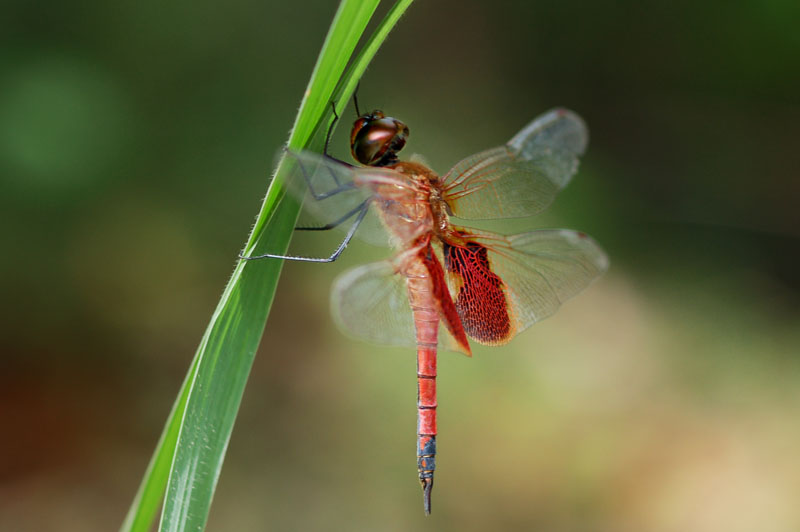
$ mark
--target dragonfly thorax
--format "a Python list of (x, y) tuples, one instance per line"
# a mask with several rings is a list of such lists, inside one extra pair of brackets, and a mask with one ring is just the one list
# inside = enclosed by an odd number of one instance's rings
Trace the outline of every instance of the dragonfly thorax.
[(374, 200), (383, 223), (391, 235), (396, 247), (404, 249), (411, 245), (422, 236), (436, 231), (438, 208), (434, 208), (431, 203), (431, 191), (435, 189), (431, 184), (439, 181), (437, 175), (422, 164), (404, 161), (395, 163), (386, 167), (401, 175), (403, 184), (392, 184), (380, 185), (374, 188), (375, 199)]

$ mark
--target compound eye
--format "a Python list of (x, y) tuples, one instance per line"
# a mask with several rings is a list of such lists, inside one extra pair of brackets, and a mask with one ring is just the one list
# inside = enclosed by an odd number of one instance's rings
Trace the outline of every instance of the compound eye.
[(365, 165), (380, 165), (396, 157), (396, 152), (404, 147), (408, 133), (408, 128), (400, 121), (390, 117), (384, 117), (382, 112), (377, 111), (369, 115), (358, 119), (354, 125), (351, 137), (351, 150), (355, 159)]

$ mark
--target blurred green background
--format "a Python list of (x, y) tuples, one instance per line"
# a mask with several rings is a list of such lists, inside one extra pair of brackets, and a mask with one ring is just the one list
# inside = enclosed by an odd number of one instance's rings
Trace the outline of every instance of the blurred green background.
[[(464, 156), (504, 142), (533, 117), (554, 106), (572, 107), (587, 120), (593, 137), (579, 175), (536, 226), (586, 230), (603, 245), (613, 261), (609, 273), (551, 318), (501, 348), (476, 348), (473, 360), (446, 352), (440, 360), (440, 454), (432, 517), (423, 517), (415, 460), (415, 357), (411, 350), (372, 347), (341, 336), (327, 313), (331, 279), (346, 268), (385, 256), (387, 251), (355, 243), (335, 265), (287, 264), (232, 438), (209, 522), (208, 530), (325, 530), (768, 531), (800, 530), (800, 206), (800, 30), (800, 4), (794, 1), (419, 2), (411, 7), (361, 82), (360, 102), (403, 119), (412, 129), (407, 153), (420, 153), (440, 172)], [(6, 1), (0, 22), (0, 117), (2, 353), (0, 360), (0, 530), (116, 530), (128, 508), (186, 370), (250, 228), (337, 4), (333, 1), (279, 2), (54, 2)], [(348, 126), (335, 134), (332, 152), (346, 158)]]

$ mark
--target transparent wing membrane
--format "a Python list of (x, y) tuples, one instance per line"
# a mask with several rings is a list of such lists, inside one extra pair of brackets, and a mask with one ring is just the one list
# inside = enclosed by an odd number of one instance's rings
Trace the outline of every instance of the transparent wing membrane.
[(515, 153), (518, 158), (541, 162), (549, 178), (561, 187), (565, 186), (577, 170), (578, 157), (582, 156), (588, 143), (588, 130), (584, 121), (574, 112), (559, 108), (545, 113), (536, 118), (506, 144)]
[(554, 109), (533, 120), (504, 146), (484, 151), (466, 158), (454, 166), (443, 178), (445, 198), (455, 216), (466, 219), (483, 219), (525, 217), (539, 213), (551, 204), (556, 194), (568, 184), (578, 167), (578, 158), (584, 153), (588, 140), (588, 131), (582, 119), (573, 112), (563, 109)]
[[(409, 303), (406, 280), (403, 276), (396, 273), (393, 265), (387, 261), (364, 265), (348, 270), (336, 279), (333, 286), (331, 300), (332, 313), (337, 324), (344, 332), (354, 337), (371, 342), (384, 345), (411, 347), (416, 346), (416, 336), (412, 311)], [(444, 326), (440, 323), (439, 334), (439, 346), (441, 350), (459, 351), (457, 344)]]
[(287, 183), (287, 192), (303, 203), (297, 225), (298, 229), (319, 230), (335, 229), (345, 234), (362, 209), (368, 209), (354, 236), (373, 245), (384, 246), (388, 245), (387, 235), (372, 203), (372, 190), (362, 184), (374, 179), (391, 178), (396, 180), (396, 174), (390, 170), (375, 168), (363, 168), (350, 166), (313, 152), (300, 152), (286, 151), (286, 158), (290, 166)]
[[(336, 228), (348, 235), (334, 254), (338, 256), (355, 229), (355, 237), (375, 245), (386, 245), (389, 241), (384, 222), (392, 231), (399, 253), (395, 260), (404, 265), (399, 269), (390, 261), (364, 265), (344, 272), (334, 283), (330, 307), (337, 323), (349, 335), (379, 344), (414, 347), (416, 335), (406, 278), (397, 269), (416, 279), (423, 278), (425, 270), (408, 268), (407, 260), (418, 260), (428, 268), (433, 298), (438, 298), (440, 318), (439, 347), (444, 350), (469, 352), (451, 336), (445, 321), (464, 344), (464, 332), (480, 344), (500, 345), (533, 324), (553, 314), (563, 302), (577, 294), (608, 268), (608, 259), (596, 243), (584, 233), (567, 230), (542, 230), (508, 236), (453, 227), (435, 229), (431, 221), (431, 205), (425, 204), (429, 184), (436, 184), (434, 175), (429, 182), (399, 163), (396, 170), (379, 167), (354, 167), (312, 152), (285, 152), (290, 168), (287, 191), (303, 203), (298, 228), (325, 230)], [(456, 218), (487, 219), (531, 216), (545, 209), (570, 181), (588, 142), (587, 128), (578, 115), (563, 109), (554, 109), (533, 120), (505, 145), (466, 157), (441, 179), (442, 196)], [(422, 237), (429, 238), (435, 256), (410, 257), (404, 247)], [(424, 293), (425, 284), (413, 288), (412, 297)], [(442, 267), (447, 287), (443, 289)]]
[(596, 243), (584, 233), (567, 230), (541, 230), (506, 237), (489, 233), (465, 234), (470, 243), (467, 247), (451, 246), (446, 255), (449, 286), (467, 334), (478, 342), (489, 345), (505, 344), (515, 335), (537, 322), (553, 314), (563, 302), (577, 294), (608, 268), (608, 259)]

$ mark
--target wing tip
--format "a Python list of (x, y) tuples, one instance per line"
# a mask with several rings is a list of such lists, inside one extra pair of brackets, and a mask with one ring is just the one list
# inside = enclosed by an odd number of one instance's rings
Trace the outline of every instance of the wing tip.
[(508, 142), (508, 146), (517, 151), (522, 151), (524, 144), (558, 122), (570, 123), (570, 127), (559, 133), (559, 139), (565, 139), (567, 135), (570, 142), (562, 141), (562, 143), (578, 156), (582, 156), (585, 152), (588, 145), (589, 133), (587, 124), (577, 113), (564, 107), (556, 107), (545, 112), (536, 117)]
[(579, 243), (583, 247), (591, 250), (591, 256), (589, 257), (598, 271), (598, 276), (606, 272), (610, 266), (610, 260), (608, 256), (596, 241), (585, 232), (564, 229), (560, 231), (565, 239), (573, 243)]
[(562, 107), (556, 107), (544, 115), (552, 114), (557, 120), (568, 120), (573, 124), (578, 142), (576, 151), (577, 155), (582, 156), (585, 152), (588, 145), (589, 135), (589, 131), (588, 126), (582, 117), (572, 110)]

